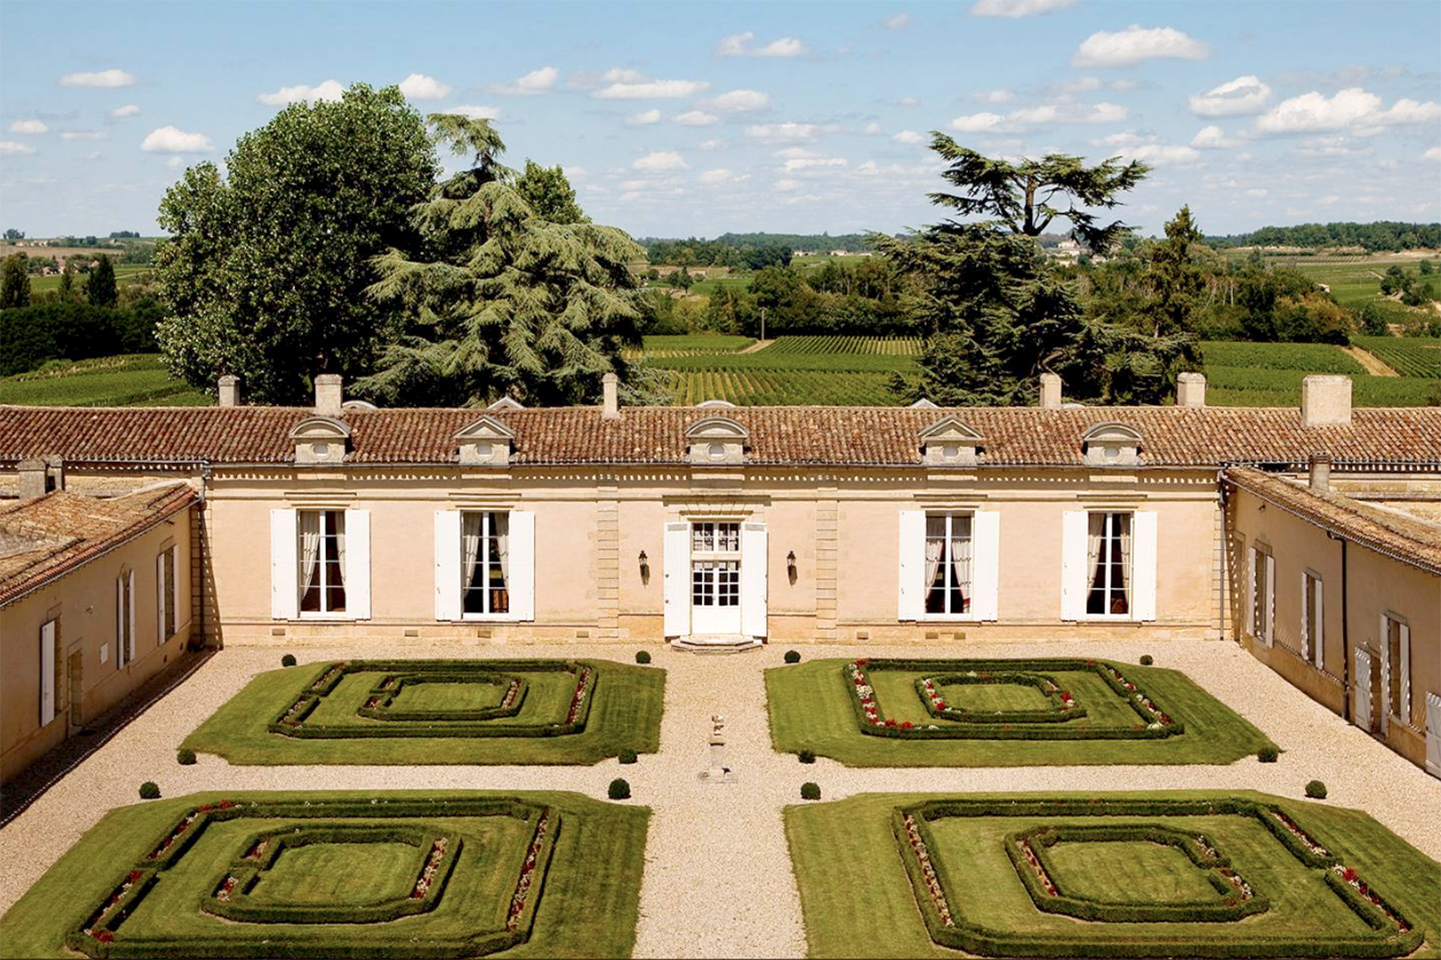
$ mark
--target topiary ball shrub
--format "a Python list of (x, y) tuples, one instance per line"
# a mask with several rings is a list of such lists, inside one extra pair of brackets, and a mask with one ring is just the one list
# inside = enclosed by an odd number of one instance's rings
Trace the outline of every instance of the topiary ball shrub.
[(1259, 749), (1257, 753), (1258, 760), (1263, 763), (1273, 763), (1277, 762), (1279, 751), (1275, 746), (1268, 745)]
[(642, 650), (637, 652), (635, 655), (635, 662), (641, 665), (645, 665), (651, 663), (651, 654), (647, 651)]
[(157, 784), (152, 781), (146, 781), (141, 784), (139, 788), (139, 795), (141, 799), (156, 799), (160, 797), (160, 790)]
[(193, 750), (186, 748), (180, 748), (177, 753), (177, 762), (181, 765), (194, 765), (197, 761), (197, 757)]
[(814, 782), (807, 782), (802, 784), (800, 791), (801, 798), (804, 800), (819, 800), (821, 796), (820, 786)]
[(295, 656), (291, 654), (285, 654), (281, 659), (282, 666), (287, 667), (296, 666), (297, 661)]
[(1140, 656), (1139, 663), (1142, 665), (1149, 666), (1154, 663), (1153, 657), (1150, 654)]
[(609, 799), (614, 801), (630, 799), (631, 795), (631, 791), (630, 786), (627, 780), (618, 777), (609, 783), (608, 794)]
[(801, 656), (799, 652), (795, 650), (788, 650), (784, 655), (784, 662), (787, 664), (795, 664), (800, 662)]
[(622, 764), (633, 764), (637, 762), (638, 758), (636, 751), (629, 749), (622, 749), (618, 756), (618, 762)]
[(1305, 796), (1312, 799), (1325, 799), (1327, 796), (1327, 789), (1324, 783), (1318, 780), (1311, 780), (1305, 787)]
[(811, 749), (807, 748), (799, 751), (798, 756), (799, 762), (806, 764), (814, 764), (816, 757), (815, 753)]

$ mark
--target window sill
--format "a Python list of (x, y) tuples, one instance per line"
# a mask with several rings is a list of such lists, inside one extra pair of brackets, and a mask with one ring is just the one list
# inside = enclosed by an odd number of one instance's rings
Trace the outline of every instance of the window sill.
[(337, 614), (327, 613), (302, 613), (297, 616), (297, 621), (312, 622), (328, 622), (335, 623), (356, 622), (363, 619), (357, 616), (341, 613)]
[(513, 614), (463, 614), (459, 621), (447, 621), (451, 622), (480, 623), (490, 622), (495, 623), (518, 622), (518, 618)]

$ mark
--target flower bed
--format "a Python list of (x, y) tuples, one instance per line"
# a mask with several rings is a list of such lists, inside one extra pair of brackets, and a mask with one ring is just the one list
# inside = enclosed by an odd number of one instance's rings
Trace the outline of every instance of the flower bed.
[[(862, 734), (909, 739), (1080, 740), (1151, 740), (1168, 738), (1184, 732), (1184, 725), (1167, 713), (1147, 691), (1113, 664), (1104, 661), (1059, 659), (1027, 661), (994, 660), (954, 661), (861, 658), (846, 663), (842, 669)], [(979, 712), (959, 710), (945, 701), (940, 688), (957, 683), (1021, 683), (1036, 687), (1052, 704), (1051, 710)], [(1069, 723), (1088, 715), (1084, 707), (1049, 674), (1066, 671), (1085, 671), (1099, 677), (1135, 718), (1132, 723)], [(894, 671), (919, 674), (914, 689), (933, 722), (919, 723), (888, 716), (878, 698), (872, 678), (875, 671)]]
[[(509, 798), (475, 798), (228, 802), (191, 808), (163, 835), (65, 941), (67, 948), (92, 957), (178, 958), (183, 957), (374, 957), (381, 958), (474, 957), (510, 948), (529, 939), (562, 820), (557, 809)], [(286, 902), (266, 893), (266, 876), (290, 850), (325, 844), (356, 845), (361, 856), (367, 843), (413, 847), (415, 856), (399, 897), (365, 902), (363, 890), (341, 902)], [(176, 876), (194, 877), (194, 869), (171, 873), (211, 828), (238, 820), (275, 823), (272, 828), (243, 837), (232, 859), (198, 898), (199, 912), (227, 920), (225, 928), (193, 927), (172, 937), (159, 934), (154, 922), (133, 933), (128, 924), (156, 890), (188, 882)], [(431, 829), (425, 822), (435, 817), (448, 823), (491, 817), (517, 821), (504, 836), (525, 836), (520, 847), (487, 847), (485, 859), (514, 857), (514, 885), (492, 905), (472, 901), (428, 929), (424, 918), (442, 904), (465, 845), (459, 831)], [(406, 934), (377, 935), (386, 925), (406, 917)], [(483, 890), (473, 872), (463, 888), (472, 899)], [(487, 929), (481, 917), (496, 916), (495, 926)], [(465, 935), (456, 934), (456, 920), (464, 920)], [(428, 937), (426, 930), (444, 927), (444, 934)], [(471, 871), (480, 870), (480, 861), (472, 859)], [(170, 917), (164, 929), (184, 918)]]

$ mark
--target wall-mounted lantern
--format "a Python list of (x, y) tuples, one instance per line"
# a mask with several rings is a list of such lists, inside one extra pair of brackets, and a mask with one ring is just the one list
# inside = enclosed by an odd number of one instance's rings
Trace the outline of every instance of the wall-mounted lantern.
[(797, 559), (793, 550), (787, 554), (787, 564), (789, 581), (793, 586), (796, 582), (798, 577), (797, 563)]
[(648, 585), (650, 577), (650, 569), (647, 554), (645, 550), (641, 550), (638, 555), (639, 571), (643, 584)]

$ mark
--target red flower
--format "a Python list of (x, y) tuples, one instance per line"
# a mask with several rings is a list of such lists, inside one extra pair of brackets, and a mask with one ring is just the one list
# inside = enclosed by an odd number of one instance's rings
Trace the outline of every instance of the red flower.
[(886, 718), (885, 725), (889, 727), (894, 727), (898, 724), (894, 718)]
[(235, 805), (234, 801), (226, 799), (228, 800), (222, 800), (219, 804), (219, 808), (223, 810), (233, 808)]
[(1345, 868), (1343, 876), (1346, 881), (1349, 882), (1356, 880), (1358, 875), (1356, 869), (1347, 867), (1349, 868)]
[(133, 884), (139, 881), (141, 877), (141, 871), (137, 870), (132, 870), (128, 877), (128, 882)]
[(96, 940), (102, 943), (110, 943), (114, 941), (114, 932), (107, 930), (103, 930), (96, 934)]
[(904, 730), (908, 730), (912, 729), (913, 725), (912, 721), (905, 721), (900, 724), (900, 728)]

